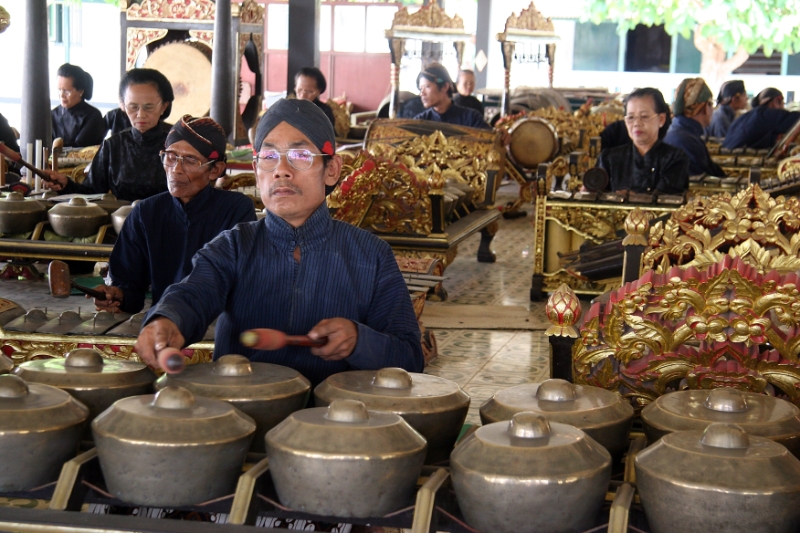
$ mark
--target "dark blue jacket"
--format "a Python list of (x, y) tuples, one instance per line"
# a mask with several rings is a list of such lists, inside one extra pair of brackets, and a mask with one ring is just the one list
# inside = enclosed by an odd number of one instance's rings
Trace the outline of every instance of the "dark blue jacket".
[(137, 204), (127, 218), (109, 260), (109, 269), (113, 284), (125, 292), (121, 310), (131, 313), (139, 312), (143, 307), (148, 287), (152, 286), (152, 298), (155, 306), (168, 286), (178, 282), (191, 272), (191, 261), (196, 252), (223, 231), (231, 229), (241, 222), (248, 222), (256, 220), (254, 205), (251, 199), (242, 193), (218, 190), (209, 185), (185, 205), (167, 192), (153, 196)]
[(775, 109), (762, 106), (758, 106), (734, 120), (730, 127), (723, 143), (723, 147), (732, 149), (741, 147), (745, 147), (757, 149), (770, 148), (776, 144), (779, 134), (785, 134), (800, 118), (800, 112), (790, 112), (784, 109)]
[(712, 161), (707, 148), (702, 139), (703, 127), (698, 121), (683, 115), (678, 115), (673, 120), (663, 142), (683, 150), (689, 158), (689, 175), (707, 174), (713, 176), (725, 176), (720, 166)]
[[(288, 366), (297, 370), (316, 385), (332, 374), (347, 370), (400, 367), (412, 372), (422, 372), (424, 364), (420, 341), (420, 332), (408, 291), (390, 246), (369, 232), (331, 218), (324, 202), (301, 227), (295, 228), (270, 211), (262, 221), (237, 225), (235, 229), (223, 232), (195, 255), (192, 272), (181, 282), (170, 287), (148, 315), (147, 321), (163, 315), (176, 324), (188, 344), (199, 341), (214, 318), (221, 313), (216, 326), (214, 358), (230, 353), (241, 354), (252, 360)], [(306, 334), (322, 320), (337, 317), (349, 319), (356, 323), (358, 339), (353, 353), (343, 360), (327, 361), (311, 354), (309, 347), (289, 346), (275, 351), (260, 351), (244, 347), (238, 338), (243, 331), (255, 328), (277, 329), (291, 335)], [(296, 261), (292, 254), (298, 246), (302, 260)]]
[(726, 136), (731, 124), (736, 119), (736, 112), (728, 105), (721, 105), (714, 111), (710, 125), (705, 130), (706, 135), (711, 137), (722, 138), (726, 137)]
[(465, 126), (484, 129), (490, 129), (490, 126), (486, 123), (481, 114), (473, 109), (463, 107), (453, 103), (443, 114), (439, 114), (433, 107), (426, 109), (425, 111), (414, 117), (415, 119), (433, 121)]

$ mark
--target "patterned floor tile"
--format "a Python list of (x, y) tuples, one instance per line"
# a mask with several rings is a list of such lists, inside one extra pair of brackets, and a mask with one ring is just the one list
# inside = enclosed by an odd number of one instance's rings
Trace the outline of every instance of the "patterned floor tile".
[(527, 372), (515, 372), (511, 373), (481, 370), (469, 381), (468, 386), (479, 386), (484, 385), (491, 386), (495, 386), (499, 389), (507, 388), (513, 386), (542, 381), (542, 377), (548, 375), (550, 369), (532, 369)]

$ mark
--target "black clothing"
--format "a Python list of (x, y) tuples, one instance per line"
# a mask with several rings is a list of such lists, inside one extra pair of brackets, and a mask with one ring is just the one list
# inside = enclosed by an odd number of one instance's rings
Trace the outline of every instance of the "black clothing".
[(473, 109), (466, 108), (452, 103), (443, 114), (438, 113), (433, 106), (413, 118), (415, 119), (433, 121), (484, 129), (491, 129), (489, 125), (484, 120), (482, 115)]
[(776, 143), (779, 135), (787, 132), (800, 118), (800, 112), (790, 112), (784, 109), (775, 109), (762, 106), (758, 106), (734, 120), (729, 129), (723, 143), (723, 147), (732, 149), (742, 147), (758, 149), (773, 147)]
[(318, 97), (312, 102), (315, 104), (322, 110), (335, 128), (335, 117), (331, 107), (326, 103), (321, 102)]
[(136, 205), (127, 218), (109, 259), (109, 271), (114, 285), (122, 289), (124, 294), (121, 310), (130, 313), (140, 312), (143, 307), (148, 286), (152, 286), (152, 305), (156, 305), (167, 287), (178, 282), (192, 271), (192, 256), (223, 231), (231, 229), (241, 222), (256, 221), (254, 205), (251, 199), (242, 193), (216, 189), (209, 184), (186, 205), (166, 192), (153, 196)]
[(725, 175), (721, 167), (712, 160), (702, 139), (703, 127), (698, 121), (683, 115), (675, 116), (663, 142), (683, 150), (689, 158), (689, 171), (690, 175), (706, 174), (720, 177)]
[(687, 155), (680, 149), (658, 141), (643, 157), (632, 143), (602, 151), (598, 160), (598, 166), (606, 170), (609, 176), (611, 191), (628, 190), (640, 193), (653, 192), (657, 191), (669, 194), (682, 194), (688, 187), (688, 172), (689, 160)]
[(16, 152), (20, 152), (18, 142), (14, 133), (6, 118), (0, 113), (0, 140), (7, 146)]
[(705, 130), (705, 134), (710, 137), (723, 138), (726, 136), (731, 124), (736, 119), (736, 112), (728, 105), (720, 105), (715, 110), (712, 116), (711, 123)]
[(601, 140), (601, 150), (605, 150), (631, 143), (631, 141), (624, 120), (618, 120), (608, 125), (600, 134)]
[(474, 109), (479, 112), (483, 116), (484, 114), (484, 107), (482, 102), (473, 96), (463, 96), (457, 92), (453, 98), (453, 103), (460, 106), (469, 108)]
[(419, 96), (417, 96), (401, 103), (400, 108), (397, 114), (397, 118), (414, 118), (421, 113), (425, 111), (425, 108)]
[(160, 124), (143, 134), (134, 128), (123, 131), (104, 141), (100, 149), (92, 161), (88, 175), (81, 185), (70, 180), (64, 189), (64, 193), (90, 194), (112, 192), (118, 199), (130, 201), (147, 198), (156, 194), (167, 191), (166, 175), (158, 152), (164, 149), (167, 132)]
[(68, 109), (60, 105), (52, 109), (51, 113), (52, 131), (52, 138), (62, 138), (65, 147), (84, 147), (100, 145), (105, 137), (107, 129), (100, 111), (85, 101), (81, 102)]
[(104, 120), (107, 132), (112, 136), (124, 130), (133, 127), (125, 111), (119, 108), (115, 108), (110, 111), (104, 116)]

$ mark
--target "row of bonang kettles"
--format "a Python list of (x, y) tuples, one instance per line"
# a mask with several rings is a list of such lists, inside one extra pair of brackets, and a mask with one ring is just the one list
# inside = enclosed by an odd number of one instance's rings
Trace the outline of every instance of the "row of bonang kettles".
[[(580, 532), (593, 525), (607, 494), (612, 466), (627, 451), (634, 408), (614, 392), (555, 379), (503, 389), (480, 407), (482, 426), (457, 443), (471, 400), (455, 383), (442, 378), (390, 368), (376, 371), (352, 371), (333, 375), (313, 390), (315, 408), (304, 409), (311, 391), (309, 381), (292, 369), (228, 355), (211, 364), (192, 365), (177, 375), (156, 376), (142, 364), (105, 358), (95, 350), (77, 349), (62, 358), (23, 362), (0, 382), (0, 492), (25, 491), (57, 480), (62, 464), (75, 456), (81, 438), (93, 437), (106, 488), (116, 498), (134, 505), (165, 507), (193, 506), (233, 493), (248, 451), (267, 452), (269, 474), (282, 505), (295, 511), (345, 519), (385, 516), (409, 504), (424, 464), (449, 463), (452, 484), (462, 515), (471, 527), (484, 532)], [(800, 409), (783, 399), (725, 389), (670, 392), (647, 406), (641, 415), (650, 446), (635, 456), (636, 487), (652, 532), (798, 532), (800, 518)]]

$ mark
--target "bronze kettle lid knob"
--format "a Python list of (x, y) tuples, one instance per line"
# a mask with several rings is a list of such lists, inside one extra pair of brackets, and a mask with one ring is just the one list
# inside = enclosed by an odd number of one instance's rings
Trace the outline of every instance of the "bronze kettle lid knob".
[(548, 379), (540, 384), (535, 394), (537, 399), (546, 401), (561, 402), (574, 401), (578, 396), (578, 392), (575, 386), (571, 383), (562, 379)]
[(69, 200), (68, 205), (73, 206), (79, 206), (84, 207), (88, 205), (87, 201), (83, 198), (79, 197), (74, 197)]
[(408, 372), (402, 368), (390, 367), (378, 370), (373, 379), (373, 385), (377, 387), (396, 389), (407, 389), (412, 387), (412, 379)]
[(746, 399), (743, 393), (736, 389), (726, 387), (722, 388), (717, 388), (710, 391), (703, 405), (709, 409), (720, 412), (743, 412), (747, 411), (748, 407)]
[(717, 448), (732, 449), (741, 449), (750, 447), (750, 440), (746, 432), (739, 426), (734, 424), (720, 423), (715, 423), (710, 425), (704, 430), (701, 442), (703, 445)]
[(156, 393), (152, 403), (152, 406), (167, 409), (189, 409), (195, 406), (196, 403), (194, 395), (186, 388), (175, 386), (169, 386)]
[(67, 353), (64, 363), (65, 367), (79, 367), (83, 368), (88, 367), (96, 367), (104, 365), (104, 359), (101, 353), (97, 350), (86, 348), (77, 348)]
[(334, 400), (329, 406), (325, 418), (332, 421), (339, 422), (353, 423), (360, 422), (366, 422), (370, 418), (365, 404), (361, 401), (348, 399)]
[(4, 200), (6, 201), (17, 202), (24, 202), (25, 200), (24, 196), (19, 192), (18, 191), (14, 191), (14, 192), (9, 193)]
[(220, 357), (214, 364), (213, 373), (222, 376), (247, 376), (253, 374), (253, 369), (250, 360), (244, 356), (236, 354), (230, 354)]
[(15, 375), (4, 375), (0, 377), (0, 398), (20, 398), (25, 397), (29, 392), (28, 384), (21, 378)]
[(550, 424), (546, 418), (531, 411), (516, 413), (512, 418), (508, 426), (508, 433), (513, 437), (529, 439), (537, 439), (551, 436), (551, 430)]

